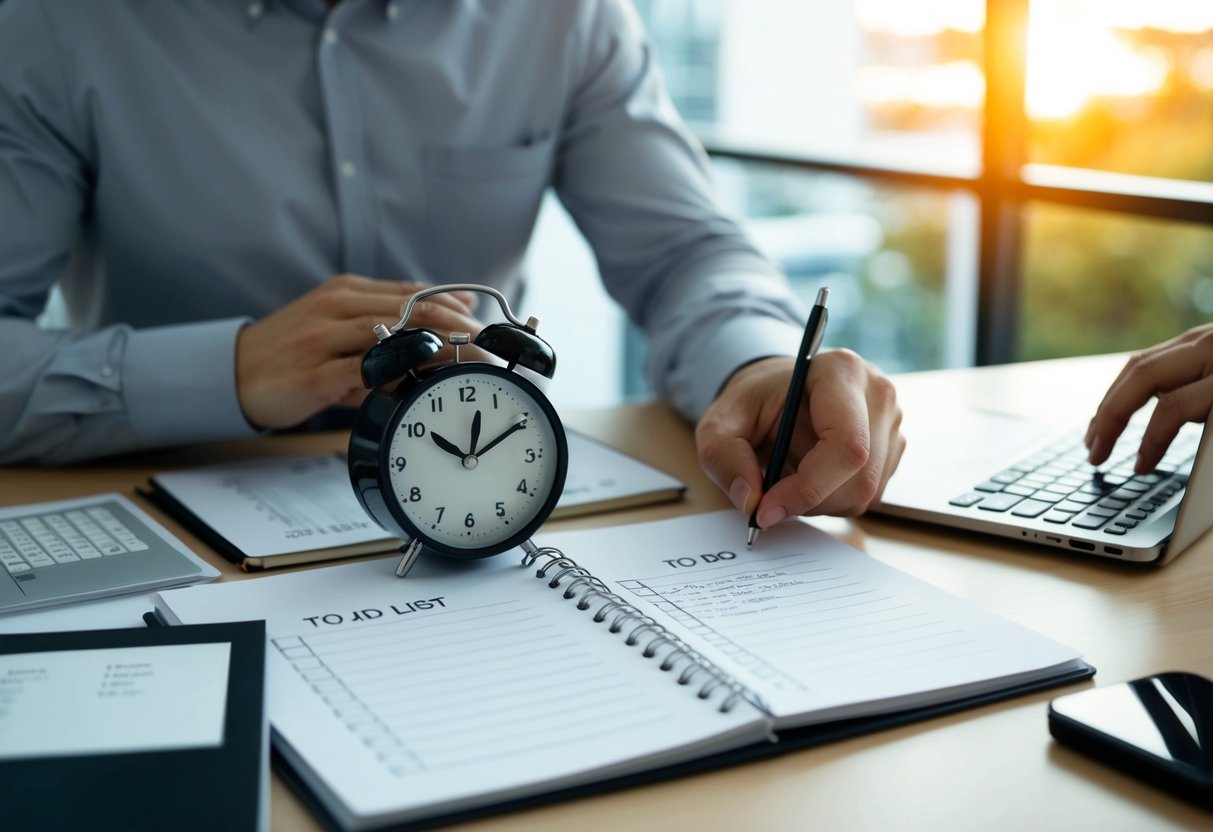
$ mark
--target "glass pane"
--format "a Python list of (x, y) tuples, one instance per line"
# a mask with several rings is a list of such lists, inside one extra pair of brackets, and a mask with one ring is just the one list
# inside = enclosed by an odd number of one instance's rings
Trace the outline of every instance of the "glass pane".
[(1171, 337), (1195, 325), (1207, 323), (1213, 315), (1213, 228), (1056, 206), (1036, 206), (1027, 211), (1025, 263), (1025, 303), (1019, 359), (1033, 359), (1140, 349)]
[[(968, 194), (875, 185), (858, 178), (794, 170), (786, 167), (716, 160), (716, 177), (724, 203), (744, 224), (756, 245), (782, 266), (807, 310), (821, 286), (830, 287), (830, 318), (823, 346), (852, 348), (887, 373), (971, 364), (978, 213), (975, 200)], [(641, 336), (633, 329), (628, 340), (626, 393), (630, 397), (644, 396)]]
[(636, 5), (653, 39), (672, 96), (683, 117), (695, 126), (708, 128), (729, 140), (882, 164), (915, 165), (967, 176), (978, 170), (980, 110), (984, 95), (981, 58), (984, 0), (934, 0), (910, 3), (898, 0), (637, 0)]
[(1026, 104), (1031, 123), (1029, 157), (1030, 162), (1090, 168), (1123, 173), (1180, 179), (1213, 180), (1213, 3), (1206, 0), (1032, 0), (1029, 17)]

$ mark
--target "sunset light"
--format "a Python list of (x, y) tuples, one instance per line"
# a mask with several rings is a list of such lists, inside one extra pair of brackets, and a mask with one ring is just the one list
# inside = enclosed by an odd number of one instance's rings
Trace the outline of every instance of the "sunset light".
[(1081, 3), (1035, 3), (1028, 29), (1028, 49), (1026, 91), (1026, 105), (1031, 118), (1056, 119), (1074, 116), (1092, 99), (1098, 96), (1127, 97), (1155, 94), (1163, 87), (1170, 69), (1166, 56), (1156, 51), (1135, 50), (1114, 31), (1092, 23)]
[[(1027, 39), (1026, 107), (1030, 118), (1051, 121), (1073, 118), (1096, 100), (1127, 99), (1160, 95), (1175, 74), (1181, 74), (1196, 88), (1213, 89), (1213, 45), (1188, 55), (1182, 65), (1176, 52), (1143, 44), (1138, 34), (1149, 31), (1189, 35), (1213, 31), (1213, 3), (1188, 0), (1037, 0), (1031, 2)], [(925, 63), (890, 60), (888, 52), (876, 51), (872, 62), (860, 68), (855, 81), (857, 96), (871, 107), (910, 106), (980, 110), (985, 87), (978, 62), (953, 57)], [(974, 34), (983, 30), (985, 3), (980, 0), (926, 0), (912, 4), (898, 0), (854, 0), (854, 16), (861, 29), (875, 35), (924, 42), (948, 32)]]

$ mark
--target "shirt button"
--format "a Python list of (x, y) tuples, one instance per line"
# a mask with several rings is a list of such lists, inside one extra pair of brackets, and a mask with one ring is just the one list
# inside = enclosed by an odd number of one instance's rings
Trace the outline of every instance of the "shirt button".
[(106, 365), (101, 367), (100, 372), (101, 376), (106, 378), (110, 377), (113, 373), (112, 367)]
[(259, 2), (252, 2), (247, 8), (247, 12), (250, 17), (255, 18), (260, 17), (264, 9), (263, 4)]
[(388, 4), (386, 8), (386, 16), (389, 21), (393, 21), (397, 18), (399, 11), (397, 4), (393, 2)]
[(328, 44), (335, 44), (338, 40), (338, 36), (337, 31), (331, 28), (327, 28), (324, 32), (324, 41)]
[(341, 175), (346, 178), (354, 178), (357, 174), (357, 170), (356, 166), (352, 161), (342, 161), (339, 167)]

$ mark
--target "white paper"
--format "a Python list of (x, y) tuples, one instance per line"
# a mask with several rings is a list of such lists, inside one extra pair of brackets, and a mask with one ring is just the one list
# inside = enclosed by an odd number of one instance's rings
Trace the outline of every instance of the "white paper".
[(518, 564), (519, 551), (494, 560), (463, 564), (422, 558), (404, 581), (394, 578), (391, 561), (371, 561), (216, 585), (208, 592), (165, 592), (157, 605), (183, 623), (262, 617), (267, 621), (268, 711), (280, 747), (320, 792), (334, 795), (344, 822), (374, 824), (546, 791), (670, 760), (693, 758), (724, 748), (761, 741), (766, 735), (766, 717), (744, 702), (721, 714), (721, 695), (700, 700), (697, 685), (681, 685), (633, 648)]
[(574, 431), (567, 431), (569, 464), (564, 488), (557, 506), (557, 514), (570, 515), (578, 512), (579, 507), (595, 504), (610, 504), (647, 494), (666, 493), (679, 493), (686, 487), (681, 481), (645, 463), (604, 444), (595, 441)]
[(216, 747), (222, 745), (231, 646), (229, 642), (56, 651), (0, 655), (0, 759)]
[[(268, 458), (155, 474), (155, 482), (247, 556), (262, 557), (391, 540), (360, 506), (351, 486), (346, 462), (336, 454), (307, 457)], [(601, 503), (615, 504), (643, 494), (673, 492), (683, 487), (680, 481), (648, 465), (575, 432), (568, 431), (569, 466), (564, 489), (556, 511), (565, 514), (582, 513)]]
[(143, 615), (154, 610), (145, 592), (111, 598), (95, 599), (52, 608), (0, 615), (0, 633), (21, 633), (54, 632), (145, 627)]
[(557, 547), (642, 611), (658, 618), (679, 636), (759, 694), (782, 726), (884, 712), (1000, 688), (1080, 660), (1074, 651), (886, 565), (803, 522), (790, 522), (765, 531), (752, 551), (745, 548), (746, 522), (736, 511), (726, 511), (653, 523), (538, 536), (537, 544)]
[(385, 532), (363, 511), (351, 487), (346, 462), (334, 454), (301, 458), (269, 458), (156, 474), (156, 482), (242, 552), (257, 557), (346, 546), (386, 539)]

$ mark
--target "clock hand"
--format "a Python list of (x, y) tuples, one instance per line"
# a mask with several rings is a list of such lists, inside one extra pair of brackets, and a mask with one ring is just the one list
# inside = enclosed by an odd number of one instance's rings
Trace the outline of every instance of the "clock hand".
[(510, 435), (517, 431), (525, 428), (527, 424), (527, 420), (525, 416), (519, 415), (514, 423), (510, 425), (507, 429), (480, 449), (476, 456), (482, 456), (489, 450), (501, 442)]
[(477, 446), (481, 429), (481, 411), (477, 410), (472, 420), (470, 441), (468, 454), (473, 456), (477, 455)]
[(435, 444), (441, 449), (463, 460), (465, 455), (460, 449), (448, 440), (435, 432), (431, 432), (430, 434)]

